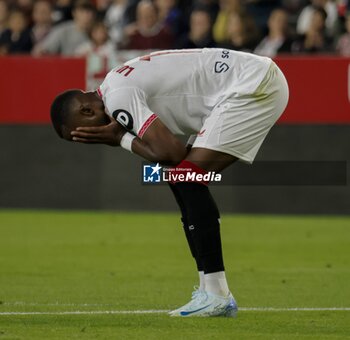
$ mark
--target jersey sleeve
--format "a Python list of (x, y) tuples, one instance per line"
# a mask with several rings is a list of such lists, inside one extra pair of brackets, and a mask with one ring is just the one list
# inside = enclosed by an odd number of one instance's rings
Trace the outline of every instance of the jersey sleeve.
[(146, 101), (144, 93), (140, 89), (134, 88), (120, 88), (122, 89), (117, 89), (109, 93), (106, 97), (105, 104), (107, 113), (128, 130), (136, 135), (140, 138), (142, 138), (147, 129), (157, 117), (149, 108)]

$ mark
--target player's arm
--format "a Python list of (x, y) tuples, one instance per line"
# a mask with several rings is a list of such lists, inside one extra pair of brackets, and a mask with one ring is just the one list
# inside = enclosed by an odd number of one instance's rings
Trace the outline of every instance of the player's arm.
[(138, 138), (135, 138), (132, 143), (132, 151), (142, 157), (152, 162), (158, 162), (162, 164), (176, 165), (182, 161), (186, 156), (188, 152), (185, 145), (162, 123), (160, 119), (155, 119), (143, 134), (142, 139)]
[[(136, 137), (132, 140), (131, 151), (149, 161), (164, 164), (175, 165), (185, 158), (188, 152), (188, 150), (182, 142), (175, 136), (171, 132), (161, 121), (160, 119), (155, 119), (142, 136), (142, 138)], [(119, 146), (124, 135), (129, 132), (120, 124), (118, 122), (111, 120), (110, 124), (97, 127), (80, 127), (71, 133), (74, 141), (91, 144), (92, 143), (96, 143), (105, 144), (113, 146)]]

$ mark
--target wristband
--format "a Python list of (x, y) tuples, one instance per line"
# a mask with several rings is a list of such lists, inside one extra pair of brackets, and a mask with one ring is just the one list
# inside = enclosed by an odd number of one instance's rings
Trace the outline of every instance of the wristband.
[(132, 152), (132, 143), (133, 141), (136, 137), (130, 133), (128, 132), (126, 132), (121, 139), (120, 144), (121, 147), (131, 152)]

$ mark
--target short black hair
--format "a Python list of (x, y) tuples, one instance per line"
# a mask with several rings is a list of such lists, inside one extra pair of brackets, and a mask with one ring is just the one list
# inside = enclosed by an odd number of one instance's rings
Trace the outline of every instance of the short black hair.
[(50, 114), (52, 123), (55, 130), (60, 137), (63, 138), (63, 134), (62, 127), (68, 123), (68, 119), (71, 115), (71, 107), (72, 101), (77, 94), (81, 92), (79, 91), (81, 90), (73, 89), (64, 92), (58, 95), (54, 100), (51, 106)]

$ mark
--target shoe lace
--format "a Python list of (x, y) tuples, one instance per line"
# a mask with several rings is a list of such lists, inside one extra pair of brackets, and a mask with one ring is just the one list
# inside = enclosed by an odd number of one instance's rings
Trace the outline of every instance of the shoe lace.
[(202, 305), (200, 304), (204, 302), (203, 301), (207, 299), (207, 295), (205, 291), (204, 290), (200, 290), (198, 286), (194, 286), (194, 291), (192, 292), (192, 296), (190, 304), (191, 308), (195, 308), (198, 305)]
[(191, 298), (192, 300), (196, 299), (196, 298), (200, 293), (201, 291), (199, 290), (199, 286), (196, 285), (192, 288), (194, 288), (194, 291), (192, 293), (192, 298)]

